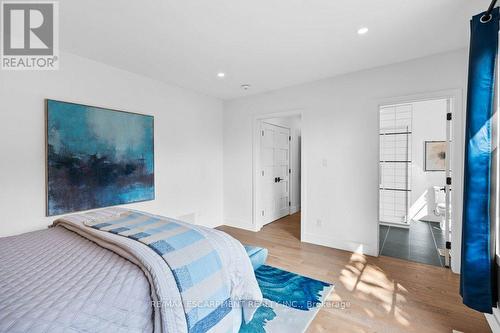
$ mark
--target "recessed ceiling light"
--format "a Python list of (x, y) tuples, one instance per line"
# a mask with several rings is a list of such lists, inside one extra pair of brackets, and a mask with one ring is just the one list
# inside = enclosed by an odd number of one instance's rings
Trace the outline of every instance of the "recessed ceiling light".
[(366, 34), (369, 30), (367, 27), (363, 27), (359, 29), (358, 29), (357, 33), (360, 35), (362, 35)]
[(222, 78), (226, 77), (225, 76), (225, 73), (221, 72), (219, 72), (218, 74), (217, 72), (217, 77)]

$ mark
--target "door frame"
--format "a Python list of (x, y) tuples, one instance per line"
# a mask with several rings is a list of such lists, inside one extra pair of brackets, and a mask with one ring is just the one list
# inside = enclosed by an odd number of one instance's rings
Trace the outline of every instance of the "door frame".
[[(461, 247), (462, 219), (463, 183), (464, 139), (465, 135), (464, 117), (464, 100), (462, 89), (459, 88), (455, 89), (441, 90), (422, 93), (395, 97), (383, 98), (376, 101), (377, 109), (377, 127), (379, 130), (380, 124), (380, 107), (385, 105), (409, 103), (419, 102), (431, 100), (446, 99), (450, 99), (450, 107), (452, 115), (452, 128), (451, 145), (452, 155), (451, 168), (453, 171), (453, 194), (451, 202), (452, 224), (451, 239), (452, 251), (451, 270), (455, 273), (460, 273)], [(377, 254), (379, 254), (380, 235), (379, 222), (379, 210), (380, 194), (377, 187)], [(380, 143), (378, 143), (378, 148), (380, 151)]]
[[(304, 121), (304, 109), (291, 109), (285, 111), (268, 113), (256, 115), (253, 117), (252, 124), (252, 130), (253, 134), (252, 139), (252, 216), (252, 222), (254, 231), (260, 231), (263, 226), (259, 218), (257, 194), (258, 178), (260, 162), (260, 124), (267, 119), (285, 117), (300, 116), (303, 125)], [(301, 130), (301, 156), (300, 160), (301, 166), (300, 170), (301, 174), (300, 181), (301, 186), (300, 193), (301, 219), (301, 233), (300, 237), (302, 240), (305, 231), (303, 221), (306, 221), (306, 216), (307, 210), (305, 197), (306, 169), (304, 142), (304, 126), (302, 125)]]

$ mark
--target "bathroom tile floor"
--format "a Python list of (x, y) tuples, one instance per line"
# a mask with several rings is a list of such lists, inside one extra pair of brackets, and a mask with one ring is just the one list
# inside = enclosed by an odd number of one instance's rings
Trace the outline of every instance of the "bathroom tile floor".
[(444, 267), (444, 258), (439, 255), (438, 248), (444, 248), (444, 233), (439, 227), (439, 223), (422, 221), (412, 221), (409, 229), (380, 225), (379, 247), (380, 251), (380, 255), (393, 257), (421, 263)]

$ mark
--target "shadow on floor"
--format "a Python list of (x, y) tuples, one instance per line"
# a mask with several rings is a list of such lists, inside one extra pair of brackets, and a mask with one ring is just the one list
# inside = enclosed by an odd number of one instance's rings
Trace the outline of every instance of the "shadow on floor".
[(438, 248), (444, 248), (444, 232), (439, 228), (439, 223), (422, 221), (412, 221), (409, 229), (380, 225), (379, 228), (380, 231), (379, 242), (380, 255), (388, 256), (417, 262), (431, 265), (444, 267), (444, 258), (439, 255)]

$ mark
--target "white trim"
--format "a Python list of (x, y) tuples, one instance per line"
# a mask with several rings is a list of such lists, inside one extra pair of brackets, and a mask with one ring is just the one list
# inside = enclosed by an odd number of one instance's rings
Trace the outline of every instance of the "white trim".
[[(247, 230), (258, 231), (262, 228), (262, 224), (258, 220), (257, 190), (256, 192), (257, 184), (257, 172), (260, 144), (260, 123), (265, 119), (285, 117), (300, 116), (302, 124), (303, 122), (305, 113), (303, 109), (293, 109), (285, 111), (255, 115), (253, 116), (252, 127), (253, 136), (252, 141), (253, 146), (252, 149), (252, 224), (253, 230), (247, 228)], [(304, 132), (302, 127), (301, 129), (301, 190), (301, 201), (301, 241), (303, 238), (305, 230), (306, 212), (307, 214), (306, 205), (304, 184), (306, 184), (306, 163), (304, 159)]]
[(288, 127), (284, 126), (271, 123), (264, 120), (260, 121), (265, 124), (274, 126), (279, 127), (283, 129), (285, 129), (292, 130)]
[(300, 206), (296, 205), (294, 205), (290, 207), (290, 214), (294, 214), (300, 211)]
[(500, 333), (500, 310), (497, 308), (493, 308), (493, 314), (485, 314), (486, 319), (493, 333)]
[(328, 247), (347, 251), (355, 253), (365, 254), (370, 253), (374, 253), (375, 247), (367, 244), (361, 243), (355, 241), (343, 240), (326, 236), (320, 236), (316, 234), (310, 234), (306, 233), (301, 236), (301, 241), (304, 242)]
[[(381, 106), (409, 103), (432, 100), (443, 99), (449, 99), (451, 102), (451, 111), (453, 115), (452, 152), (452, 162), (451, 169), (453, 170), (452, 199), (452, 233), (451, 237), (453, 257), (452, 257), (451, 268), (453, 272), (459, 274), (460, 270), (460, 265), (462, 218), (463, 179), (464, 131), (464, 102), (462, 89), (450, 89), (431, 92), (427, 92), (404, 96), (396, 97), (382, 98), (374, 101), (379, 119), (380, 115), (379, 111)], [(377, 253), (379, 253), (379, 231), (377, 231)], [(377, 188), (377, 198), (379, 198), (379, 192)]]
[[(295, 193), (294, 194), (295, 188), (298, 185), (294, 180), (297, 173), (299, 173), (299, 180), (301, 175), (300, 176), (301, 171), (299, 172), (293, 167), (294, 151), (292, 148), (294, 141), (298, 139), (296, 136), (297, 132), (297, 128), (290, 128), (289, 152), (289, 168), (291, 172), (289, 172), (289, 201), (291, 204), (296, 202)], [(289, 215), (294, 214), (300, 211), (300, 202), (289, 206)], [(302, 149), (300, 141), (297, 142), (299, 152)], [(300, 130), (302, 131), (302, 126), (300, 126)]]
[(258, 228), (250, 228), (246, 227), (246, 223), (243, 221), (239, 221), (231, 219), (224, 219), (224, 223), (222, 225), (231, 227), (245, 230), (249, 231), (256, 232), (260, 231), (261, 228), (257, 229)]

